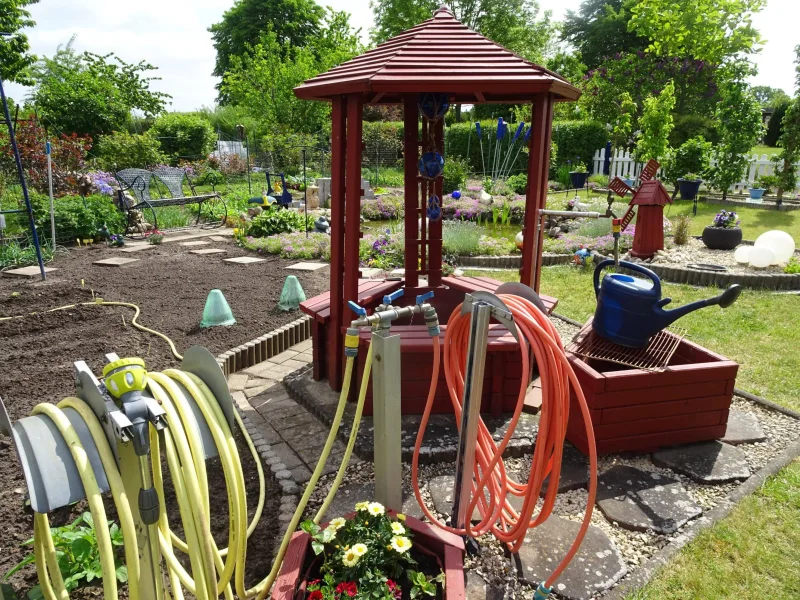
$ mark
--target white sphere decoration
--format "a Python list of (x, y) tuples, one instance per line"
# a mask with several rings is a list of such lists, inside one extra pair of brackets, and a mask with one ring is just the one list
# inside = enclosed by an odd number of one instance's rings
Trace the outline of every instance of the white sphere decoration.
[(781, 230), (771, 230), (762, 234), (756, 239), (755, 244), (756, 248), (762, 247), (771, 249), (774, 254), (774, 264), (787, 263), (793, 254), (795, 249), (795, 242), (791, 235)]
[(515, 239), (515, 243), (517, 247), (517, 248), (522, 249), (523, 247), (524, 240), (522, 231), (521, 231), (516, 235)]
[(749, 257), (753, 246), (746, 245), (742, 245), (737, 248), (734, 255), (735, 261), (740, 264), (746, 264), (750, 261)]
[(753, 247), (749, 255), (750, 266), (757, 268), (765, 268), (773, 264), (775, 257), (773, 250), (765, 247)]

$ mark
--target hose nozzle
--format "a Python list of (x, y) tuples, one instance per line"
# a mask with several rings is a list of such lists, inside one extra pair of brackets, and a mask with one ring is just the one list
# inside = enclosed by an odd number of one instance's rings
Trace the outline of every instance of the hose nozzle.
[(552, 591), (552, 587), (548, 588), (542, 581), (537, 588), (534, 595), (534, 600), (545, 600), (550, 597)]

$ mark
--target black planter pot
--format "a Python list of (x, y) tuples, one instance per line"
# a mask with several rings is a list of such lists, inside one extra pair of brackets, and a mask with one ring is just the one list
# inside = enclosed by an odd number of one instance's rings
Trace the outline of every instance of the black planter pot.
[(708, 249), (729, 250), (734, 249), (737, 245), (741, 243), (743, 235), (741, 228), (725, 228), (708, 226), (704, 228), (702, 235), (702, 240)]
[(679, 177), (678, 182), (681, 200), (694, 200), (698, 194), (699, 188), (702, 183), (702, 179), (692, 180), (686, 180)]
[(586, 184), (589, 174), (588, 172), (580, 172), (574, 171), (570, 172), (571, 184), (573, 189), (583, 188)]

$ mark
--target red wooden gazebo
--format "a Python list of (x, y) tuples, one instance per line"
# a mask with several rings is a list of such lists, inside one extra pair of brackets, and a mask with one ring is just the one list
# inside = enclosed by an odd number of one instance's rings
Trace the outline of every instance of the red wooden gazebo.
[[(419, 95), (432, 92), (447, 95), (451, 104), (503, 103), (508, 104), (533, 103), (529, 144), (528, 183), (520, 281), (538, 290), (541, 264), (541, 242), (538, 255), (534, 256), (535, 239), (543, 234), (538, 229), (538, 211), (546, 202), (553, 102), (575, 101), (581, 92), (558, 75), (520, 57), (461, 24), (446, 7), (438, 9), (433, 17), (367, 52), (303, 83), (293, 91), (301, 99), (328, 101), (332, 103), (331, 230), (332, 239), (330, 293), (305, 302), (303, 310), (314, 317), (315, 378), (328, 377), (332, 389), (341, 389), (344, 330), (353, 317), (346, 305), (351, 300), (373, 308), (387, 292), (405, 285), (405, 302), (413, 302), (415, 295), (434, 288), (443, 321), (458, 302), (469, 287), (465, 282), (442, 276), (442, 221), (425, 223), (427, 197), (435, 194), (442, 199), (442, 180), (428, 181), (421, 178), (417, 168), (421, 150), (434, 149), (444, 155), (443, 118), (430, 125), (424, 118), (420, 127)], [(365, 104), (402, 104), (404, 108), (405, 230), (405, 282), (360, 280), (359, 263), (362, 132), (362, 112)], [(420, 276), (427, 277), (427, 286), (420, 288)]]

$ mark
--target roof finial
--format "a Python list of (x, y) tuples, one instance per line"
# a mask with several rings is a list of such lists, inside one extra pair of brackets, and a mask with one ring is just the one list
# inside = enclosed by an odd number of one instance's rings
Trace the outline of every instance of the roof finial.
[(454, 15), (450, 8), (443, 4), (434, 13), (434, 18), (440, 16), (440, 15), (445, 16), (454, 17)]

